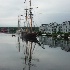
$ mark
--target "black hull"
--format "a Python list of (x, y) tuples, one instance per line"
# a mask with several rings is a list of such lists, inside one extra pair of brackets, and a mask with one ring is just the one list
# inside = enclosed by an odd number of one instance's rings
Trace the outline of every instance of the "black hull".
[(27, 42), (27, 41), (36, 43), (41, 46), (40, 42), (38, 41), (36, 37), (37, 37), (37, 34), (33, 33), (29, 34), (31, 33), (27, 34), (24, 36), (23, 35), (23, 40)]
[(27, 39), (35, 39), (37, 37), (37, 33), (22, 33), (21, 35), (22, 39), (26, 38)]

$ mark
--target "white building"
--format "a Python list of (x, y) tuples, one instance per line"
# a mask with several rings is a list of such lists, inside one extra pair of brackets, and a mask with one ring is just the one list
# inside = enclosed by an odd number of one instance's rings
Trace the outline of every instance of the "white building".
[(56, 34), (59, 30), (59, 26), (55, 21), (53, 24), (53, 22), (49, 24), (42, 24), (39, 29), (39, 31), (48, 33), (52, 33), (51, 34), (56, 32)]
[(48, 24), (43, 24), (39, 27), (39, 31), (43, 32), (47, 31), (47, 28)]
[(61, 28), (61, 32), (66, 33), (70, 32), (70, 21), (66, 21), (62, 23)]
[(55, 22), (53, 22), (49, 24), (48, 28), (48, 32), (46, 33), (52, 33), (50, 34), (54, 33), (57, 33), (59, 30), (59, 25)]
[(61, 24), (59, 24), (55, 22), (53, 22), (49, 24), (43, 24), (39, 27), (39, 31), (49, 33), (53, 34), (51, 33), (63, 32), (61, 33), (66, 33), (70, 32), (70, 21), (66, 21)]

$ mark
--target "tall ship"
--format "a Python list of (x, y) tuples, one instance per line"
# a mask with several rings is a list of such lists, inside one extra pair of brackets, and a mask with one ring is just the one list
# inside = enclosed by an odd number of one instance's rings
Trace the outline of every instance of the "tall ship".
[[(22, 30), (21, 29), (21, 34), (22, 40), (24, 38), (31, 39), (35, 39), (37, 37), (37, 33), (33, 31), (32, 27), (33, 21), (33, 15), (32, 11), (33, 7), (32, 9), (32, 4), (31, 0), (29, 0), (30, 7), (29, 5), (30, 8), (29, 9), (27, 8), (24, 9), (26, 13), (25, 16), (25, 24), (27, 24), (26, 28)], [(25, 0), (24, 4), (25, 3), (28, 1), (26, 0)], [(29, 28), (28, 26), (29, 24)], [(19, 21), (18, 22), (19, 24)], [(18, 26), (19, 26), (19, 25), (18, 24)]]

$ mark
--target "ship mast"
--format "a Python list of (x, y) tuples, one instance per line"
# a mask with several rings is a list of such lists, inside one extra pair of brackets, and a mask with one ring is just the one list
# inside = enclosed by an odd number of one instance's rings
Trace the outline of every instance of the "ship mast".
[(27, 20), (27, 11), (28, 9), (26, 7), (25, 11), (26, 9), (26, 17), (25, 15), (26, 18), (26, 22)]
[(30, 11), (29, 9), (30, 15), (29, 13), (30, 17), (30, 27), (31, 27), (30, 31), (32, 34), (32, 17), (33, 19), (32, 15), (33, 17), (31, 5), (31, 0), (30, 1)]
[[(26, 7), (25, 11), (26, 9), (26, 17), (25, 15), (26, 21), (27, 26), (28, 24), (27, 25), (28, 21), (27, 23), (28, 15), (28, 13), (27, 15), (28, 9)], [(28, 30), (28, 25), (27, 27), (27, 32)]]
[(18, 31), (20, 28), (20, 20), (18, 15)]
[[(30, 31), (32, 34), (32, 17), (33, 19), (32, 15), (33, 17), (32, 10), (32, 5), (31, 7), (32, 3), (31, 0), (29, 1), (30, 3), (29, 13), (30, 17)], [(26, 19), (26, 23), (27, 21), (27, 16), (28, 18), (27, 11), (28, 9), (26, 7), (25, 11), (26, 9), (26, 17), (25, 15)], [(25, 0), (24, 4), (26, 1), (27, 0)]]

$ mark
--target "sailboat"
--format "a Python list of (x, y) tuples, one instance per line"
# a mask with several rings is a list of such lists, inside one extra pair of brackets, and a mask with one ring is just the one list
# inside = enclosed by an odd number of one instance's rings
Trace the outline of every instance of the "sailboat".
[[(37, 33), (35, 32), (33, 32), (32, 27), (32, 21), (33, 23), (32, 19), (33, 17), (31, 4), (31, 0), (29, 1), (30, 3), (30, 8), (28, 9), (26, 7), (25, 12), (26, 10), (26, 17), (25, 15), (26, 21), (26, 25), (28, 22), (28, 16), (30, 20), (29, 22), (30, 26), (28, 30), (28, 26), (26, 30), (22, 30), (21, 33), (22, 38), (33, 39), (35, 39), (37, 37)], [(29, 10), (29, 13), (28, 15), (28, 11)], [(26, 1), (27, 0), (25, 0), (25, 1)]]

